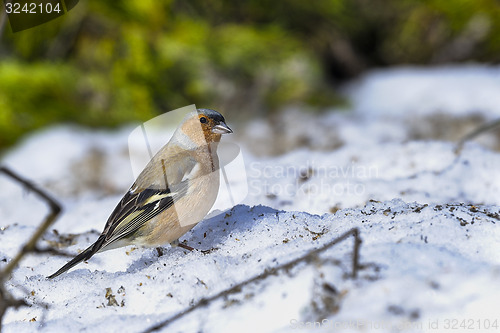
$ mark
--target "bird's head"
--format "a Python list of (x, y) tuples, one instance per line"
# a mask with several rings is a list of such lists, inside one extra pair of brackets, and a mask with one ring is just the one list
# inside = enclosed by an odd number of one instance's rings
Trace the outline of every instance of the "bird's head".
[(210, 109), (197, 109), (197, 113), (192, 113), (187, 116), (180, 127), (181, 133), (185, 135), (194, 144), (199, 147), (200, 146), (212, 143), (216, 143), (220, 142), (221, 136), (224, 134), (234, 133), (227, 125), (223, 116), (217, 111)]

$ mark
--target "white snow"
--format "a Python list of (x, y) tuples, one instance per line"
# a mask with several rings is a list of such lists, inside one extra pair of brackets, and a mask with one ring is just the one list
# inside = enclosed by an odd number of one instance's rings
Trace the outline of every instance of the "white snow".
[(489, 117), (500, 117), (500, 67), (471, 65), (469, 66), (460, 66), (416, 68), (394, 68), (389, 70), (375, 71), (362, 78), (362, 82), (355, 84), (352, 88), (347, 90), (352, 98), (353, 108), (356, 112), (370, 113), (377, 115), (384, 115), (399, 116), (406, 114), (428, 115), (440, 112), (461, 116), (477, 113)]
[[(324, 245), (355, 226), (362, 237), (359, 277), (351, 279), (353, 244), (351, 237), (321, 253), (317, 258), (248, 285), (234, 293), (207, 304), (164, 327), (163, 332), (311, 332), (322, 331), (357, 332), (388, 332), (495, 331), (499, 329), (498, 302), (500, 295), (500, 153), (475, 142), (467, 143), (459, 155), (454, 142), (410, 139), (408, 122), (400, 121), (409, 111), (430, 115), (437, 110), (456, 118), (482, 111), (486, 120), (499, 115), (500, 95), (492, 93), (500, 87), (499, 68), (474, 66), (463, 68), (401, 69), (371, 73), (349, 88), (354, 112), (335, 112), (312, 117), (291, 110), (282, 121), (291, 127), (301, 125), (299, 135), (313, 137), (312, 148), (299, 147), (277, 156), (262, 156), (251, 152), (248, 136), (234, 136), (242, 149), (244, 170), (228, 168), (230, 193), (248, 193), (243, 199), (236, 195), (235, 206), (225, 211), (216, 210), (180, 240), (200, 250), (217, 249), (207, 254), (165, 246), (163, 257), (154, 249), (127, 247), (101, 253), (52, 281), (44, 278), (62, 266), (69, 258), (32, 254), (23, 260), (7, 284), (7, 289), (32, 305), (7, 312), (3, 328), (5, 332), (144, 331), (203, 300), (270, 269), (286, 263)], [(109, 133), (59, 125), (35, 134), (10, 151), (2, 162), (49, 191), (64, 205), (64, 213), (38, 245), (65, 244), (61, 250), (75, 255), (96, 240), (111, 212), (133, 181), (127, 145), (133, 126)], [(44, 203), (0, 174), (0, 264), (5, 265), (30, 236), (48, 211)], [(273, 128), (261, 121), (252, 123), (240, 132), (273, 135)], [(225, 194), (219, 207), (232, 207), (230, 195)], [(284, 133), (293, 142), (292, 130)], [(332, 147), (330, 138), (342, 143)]]

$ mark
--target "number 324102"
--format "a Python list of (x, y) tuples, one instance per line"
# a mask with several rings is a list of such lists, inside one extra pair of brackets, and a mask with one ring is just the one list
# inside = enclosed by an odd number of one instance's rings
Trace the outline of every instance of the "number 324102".
[(59, 2), (54, 5), (52, 3), (48, 2), (44, 4), (40, 3), (39, 4), (35, 3), (25, 3), (22, 7), (20, 3), (11, 3), (7, 2), (5, 5), (7, 15), (12, 13), (17, 14), (23, 13), (30, 14), (34, 14), (51, 13), (53, 12), (60, 13), (61, 11)]

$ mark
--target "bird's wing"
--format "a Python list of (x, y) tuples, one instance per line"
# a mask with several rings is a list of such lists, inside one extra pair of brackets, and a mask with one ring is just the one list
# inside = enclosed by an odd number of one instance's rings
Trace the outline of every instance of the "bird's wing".
[(173, 203), (187, 193), (188, 181), (184, 181), (168, 189), (162, 190), (150, 188), (135, 193), (132, 191), (128, 191), (117, 206), (108, 220), (105, 229), (96, 242), (65, 265), (54, 274), (47, 277), (50, 279), (56, 277), (81, 262), (89, 259), (96, 253), (104, 247), (113, 243), (132, 234), (148, 221), (173, 205)]
[(150, 220), (166, 210), (187, 193), (188, 181), (184, 181), (167, 189), (149, 188), (134, 192), (128, 191), (117, 206), (108, 220), (105, 230), (101, 236), (105, 236), (102, 240), (99, 249), (133, 234)]
[[(73, 267), (82, 261), (90, 259), (93, 255), (105, 247), (109, 245), (133, 234), (144, 225), (153, 218), (166, 210), (187, 193), (190, 179), (183, 179), (185, 174), (191, 172), (197, 162), (188, 157), (183, 160), (184, 163), (168, 164), (161, 160), (162, 166), (166, 166), (172, 170), (163, 169), (160, 176), (165, 176), (164, 181), (172, 180), (172, 184), (168, 183), (169, 186), (154, 184), (156, 174), (149, 178), (140, 176), (120, 201), (110, 216), (103, 231), (95, 243), (82, 252), (56, 272), (47, 278), (53, 278), (59, 275)], [(153, 185), (145, 186), (148, 183)]]
[[(183, 177), (186, 173), (190, 173), (197, 162), (185, 151), (180, 151), (170, 148), (169, 154), (172, 160), (168, 161), (155, 157), (149, 162), (158, 165), (155, 169), (158, 173), (140, 174), (136, 181), (118, 204), (110, 216), (102, 233), (95, 245), (95, 252), (119, 240), (127, 237), (131, 235), (153, 218), (166, 210), (187, 193), (189, 183), (189, 179), (184, 180)], [(158, 182), (163, 184), (158, 186)]]

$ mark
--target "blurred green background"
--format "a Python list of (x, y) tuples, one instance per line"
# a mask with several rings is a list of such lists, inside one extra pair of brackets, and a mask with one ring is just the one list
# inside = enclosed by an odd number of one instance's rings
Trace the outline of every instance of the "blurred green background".
[(158, 0), (124, 1), (114, 0), (84, 1), (58, 19), (25, 31), (13, 33), (3, 12), (0, 40), (0, 149), (7, 147), (28, 132), (51, 124), (65, 122), (97, 127), (112, 127), (126, 122), (147, 120), (158, 114), (190, 104), (217, 109), (238, 119), (269, 115), (287, 106), (296, 105), (318, 110), (344, 103), (335, 90), (338, 85), (372, 68), (406, 64), (436, 64), (466, 62), (498, 63), (500, 59), (500, 2), (496, 0), (304, 0), (273, 1), (251, 0), (240, 2), (224, 0)]

